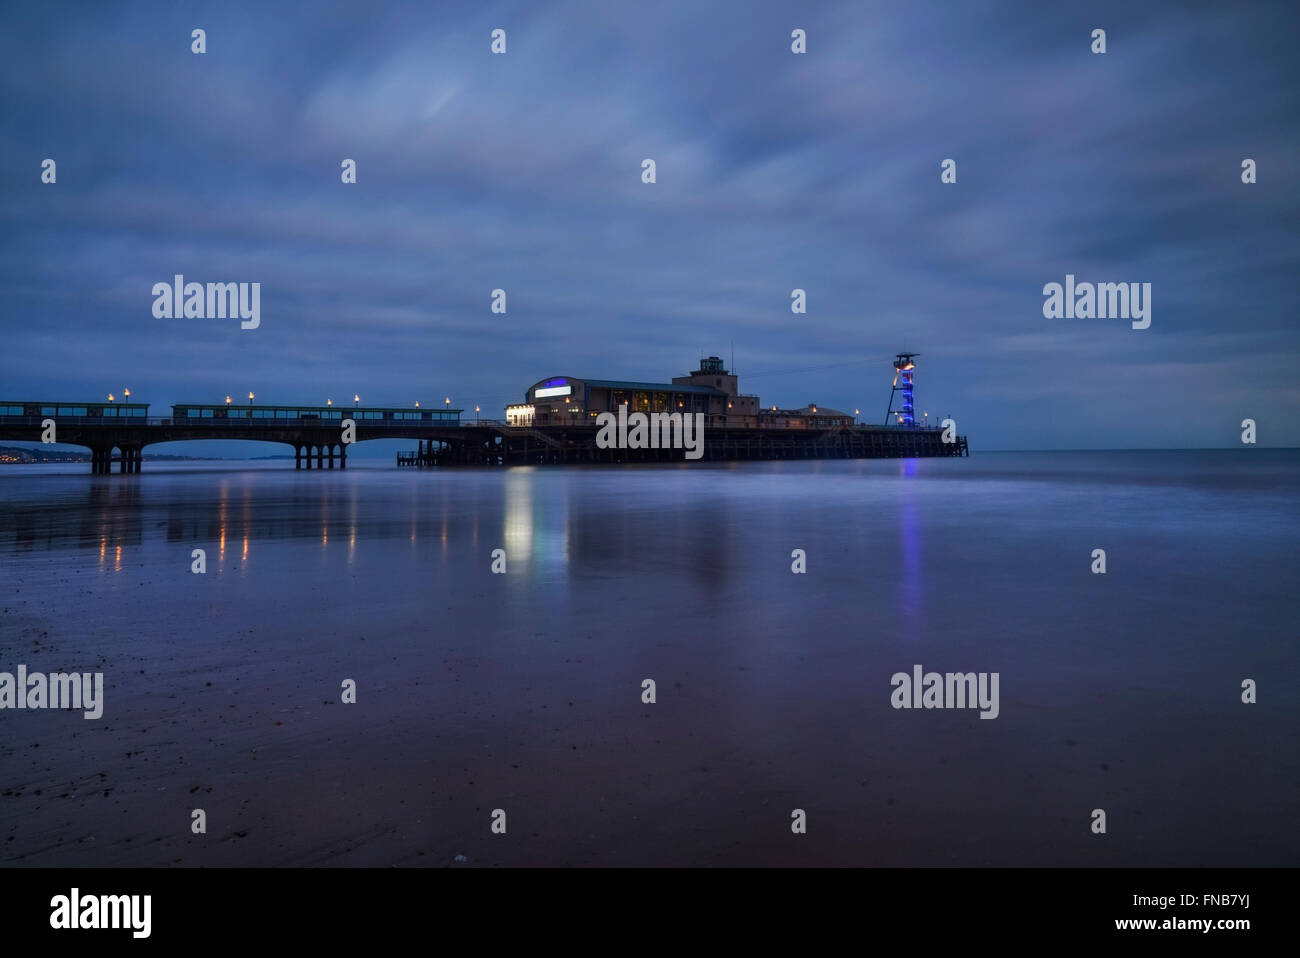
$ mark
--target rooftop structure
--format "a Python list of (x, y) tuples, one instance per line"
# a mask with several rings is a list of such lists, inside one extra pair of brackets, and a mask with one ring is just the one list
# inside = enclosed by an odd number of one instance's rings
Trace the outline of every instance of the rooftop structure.
[(569, 377), (565, 376), (548, 378), (528, 387), (524, 403), (507, 407), (507, 422), (513, 425), (559, 425), (593, 421), (602, 412), (617, 412), (620, 405), (627, 405), (630, 412), (703, 414), (707, 426), (722, 428), (756, 424), (759, 414), (759, 397), (739, 394), (737, 376), (724, 368), (719, 357), (702, 358), (698, 370), (664, 383)]
[(222, 404), (179, 403), (172, 406), (174, 420), (178, 423), (211, 420), (310, 422), (338, 422), (350, 418), (360, 424), (403, 423), (457, 424), (462, 409), (445, 407), (378, 407), (341, 404), (312, 406), (296, 405), (292, 406), (239, 404), (229, 403)]

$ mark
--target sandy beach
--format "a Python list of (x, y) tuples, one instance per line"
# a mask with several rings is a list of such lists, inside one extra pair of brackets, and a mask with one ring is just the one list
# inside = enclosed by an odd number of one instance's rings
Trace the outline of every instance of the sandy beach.
[[(794, 463), (708, 468), (406, 472), (364, 466), (337, 474), (297, 474), (274, 462), (254, 468), (175, 467), (93, 481), (74, 467), (0, 474), (0, 669), (103, 671), (106, 709), (98, 722), (64, 710), (0, 712), (0, 859), (10, 866), (393, 865), (1285, 865), (1298, 859), (1293, 816), (1298, 774), (1292, 552), (1300, 516), (1295, 453), (1273, 453), (1265, 469), (1241, 470), (1232, 454), (1079, 453), (900, 462)], [(1000, 673), (1001, 714), (892, 709), (889, 675), (914, 666)], [(1089, 575), (1089, 551), (1108, 549), (1108, 575)], [(1259, 680), (1258, 705), (1240, 703), (1241, 678)], [(1108, 834), (1090, 834), (1089, 812), (1107, 809)], [(491, 574), (490, 552), (506, 549), (508, 574)], [(794, 548), (807, 551), (808, 574), (790, 573)], [(807, 812), (807, 835), (791, 833), (791, 810)], [(207, 573), (191, 573), (191, 549), (206, 550)], [(506, 811), (507, 834), (490, 832), (492, 810)], [(206, 811), (207, 834), (190, 832), (193, 809)], [(340, 701), (343, 680), (356, 680), (357, 704)], [(654, 705), (641, 702), (643, 678), (658, 686)]]

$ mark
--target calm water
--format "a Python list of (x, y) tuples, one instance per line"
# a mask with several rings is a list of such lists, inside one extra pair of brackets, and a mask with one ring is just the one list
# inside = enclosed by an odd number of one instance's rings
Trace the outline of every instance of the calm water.
[[(107, 704), (98, 723), (69, 712), (0, 711), (0, 860), (13, 864), (448, 864), (461, 853), (473, 864), (1300, 864), (1296, 588), (1300, 452), (1245, 451), (983, 454), (966, 459), (625, 468), (410, 471), (355, 460), (345, 472), (296, 472), (284, 463), (152, 464), (139, 476), (90, 478), (86, 464), (0, 468), (0, 669), (104, 671)], [(919, 663), (928, 671), (1000, 672), (1000, 717), (982, 722), (974, 710), (893, 710), (889, 676)], [(209, 835), (189, 834), (190, 809), (208, 812)], [(489, 834), (493, 808), (508, 812), (507, 836)], [(1107, 810), (1108, 834), (1090, 834), (1092, 809)], [(341, 681), (357, 681), (357, 705), (339, 703)], [(1258, 681), (1258, 704), (1240, 703), (1244, 678)], [(794, 808), (808, 813), (808, 834), (790, 834)], [(206, 550), (207, 574), (191, 574), (192, 549)], [(1107, 575), (1090, 574), (1095, 548), (1106, 550)], [(505, 549), (507, 574), (492, 575), (492, 550)], [(792, 550), (805, 550), (807, 574), (791, 574)], [(644, 678), (657, 682), (657, 703), (641, 703)]]

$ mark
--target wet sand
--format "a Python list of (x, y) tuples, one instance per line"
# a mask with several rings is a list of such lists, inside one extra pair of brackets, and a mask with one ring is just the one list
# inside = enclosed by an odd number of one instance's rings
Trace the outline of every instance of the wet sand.
[[(0, 670), (104, 671), (105, 718), (53, 711), (0, 711), (0, 860), (9, 865), (452, 865), (461, 854), (469, 865), (1296, 865), (1300, 848), (1293, 816), (1300, 773), (1293, 604), (1300, 456), (1276, 452), (1244, 467), (1234, 453), (1093, 453), (938, 460), (610, 470), (295, 473), (278, 462), (259, 469), (159, 468), (135, 478), (0, 474)], [(1000, 672), (1001, 714), (891, 709), (889, 675), (920, 662), (926, 669)], [(1259, 680), (1259, 704), (1240, 704), (1241, 678)], [(1107, 576), (1087, 571), (1096, 546), (1108, 551)], [(1108, 834), (1091, 835), (1089, 812), (1107, 809)], [(207, 574), (190, 573), (190, 549), (207, 549)], [(807, 550), (808, 575), (790, 574), (793, 548)], [(208, 834), (190, 834), (191, 809), (207, 811)], [(492, 575), (490, 552), (506, 548), (508, 574)], [(357, 680), (358, 704), (340, 703), (340, 682)], [(791, 834), (793, 808), (807, 811), (808, 834)], [(641, 703), (642, 679), (656, 679), (657, 704)], [(491, 834), (490, 813), (506, 811), (507, 834)]]

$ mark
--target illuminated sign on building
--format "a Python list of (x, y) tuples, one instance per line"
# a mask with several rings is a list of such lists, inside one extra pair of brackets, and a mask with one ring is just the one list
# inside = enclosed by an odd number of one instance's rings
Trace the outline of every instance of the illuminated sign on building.
[(511, 405), (506, 407), (507, 419), (507, 424), (513, 426), (533, 426), (535, 419), (535, 411), (533, 405)]
[(572, 391), (572, 387), (568, 385), (545, 388), (539, 388), (535, 390), (534, 397), (538, 399), (556, 396), (565, 396), (570, 395)]

